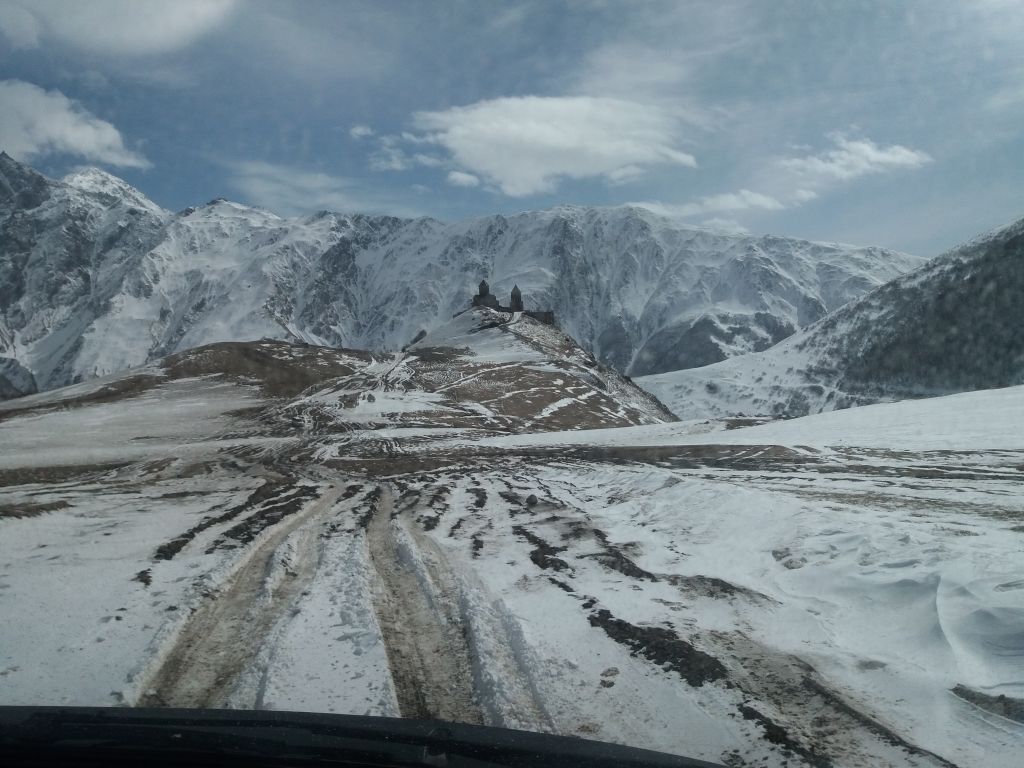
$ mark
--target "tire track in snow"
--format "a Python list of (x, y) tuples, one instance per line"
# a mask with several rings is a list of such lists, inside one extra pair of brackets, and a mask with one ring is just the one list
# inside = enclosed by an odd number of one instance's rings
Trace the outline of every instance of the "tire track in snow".
[[(240, 677), (257, 658), (265, 640), (314, 577), (316, 572), (318, 539), (312, 523), (333, 508), (344, 487), (329, 488), (302, 512), (288, 518), (253, 549), (215, 597), (201, 606), (188, 620), (175, 639), (174, 644), (143, 689), (136, 706), (165, 707), (225, 707)], [(296, 537), (295, 546), (282, 577), (274, 583), (268, 583), (279, 550), (294, 533)]]
[(473, 689), (469, 649), (457, 611), (444, 600), (447, 585), (435, 583), (433, 596), (415, 571), (410, 552), (403, 550), (395, 534), (395, 524), (392, 519), (393, 493), (390, 486), (383, 484), (374, 514), (367, 528), (367, 543), (371, 560), (379, 578), (375, 580), (374, 603), (386, 650), (401, 715), (405, 717), (454, 721), (482, 724), (484, 719)]

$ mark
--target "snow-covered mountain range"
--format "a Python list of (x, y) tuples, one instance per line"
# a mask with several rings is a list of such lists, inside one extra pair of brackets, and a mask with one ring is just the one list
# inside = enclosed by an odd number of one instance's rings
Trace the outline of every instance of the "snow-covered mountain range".
[(594, 208), (567, 207), (456, 222), (329, 213), (290, 218), (220, 199), (176, 213), (165, 211), (120, 179), (93, 168), (53, 181), (0, 154), (0, 397), (47, 389), (125, 369), (177, 351), (219, 341), (275, 338), (380, 351), (400, 349), (421, 331), (436, 328), (466, 306), (478, 280), (486, 277), (501, 298), (518, 283), (528, 307), (555, 309), (561, 326), (600, 360), (627, 374), (641, 375), (709, 364), (743, 353), (765, 349), (921, 262), (919, 258), (883, 249), (818, 243), (779, 237), (723, 234), (680, 224), (636, 207)]
[(850, 303), (769, 350), (696, 369), (644, 377), (637, 380), (683, 419), (744, 415), (797, 416), (870, 403), (941, 395), (1024, 384), (1024, 223), (1022, 219), (966, 243)]

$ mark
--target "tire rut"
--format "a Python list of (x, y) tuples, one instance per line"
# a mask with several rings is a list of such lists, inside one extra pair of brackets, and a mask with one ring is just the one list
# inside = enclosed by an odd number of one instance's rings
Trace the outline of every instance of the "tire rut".
[[(299, 513), (287, 519), (252, 550), (215, 597), (201, 606), (187, 621), (160, 665), (143, 688), (136, 705), (152, 707), (225, 707), (243, 673), (254, 663), (266, 638), (316, 575), (318, 538), (313, 522), (334, 507), (344, 487), (331, 487)], [(280, 547), (296, 533), (295, 551), (281, 577), (272, 584), (268, 584)]]
[(402, 546), (395, 535), (396, 523), (392, 518), (393, 494), (390, 486), (382, 485), (375, 512), (367, 528), (367, 544), (372, 564), (379, 578), (375, 580), (374, 605), (384, 642), (400, 712), (403, 717), (444, 720), (478, 724), (484, 724), (484, 717), (474, 693), (469, 647), (455, 601), (438, 580), (436, 568), (427, 567), (432, 573), (417, 574), (409, 551)]

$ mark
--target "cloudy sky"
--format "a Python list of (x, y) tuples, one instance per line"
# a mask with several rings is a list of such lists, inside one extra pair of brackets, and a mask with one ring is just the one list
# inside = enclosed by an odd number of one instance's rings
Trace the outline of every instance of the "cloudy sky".
[(88, 163), (121, 175), (166, 208), (177, 209), (222, 195), (287, 214), (323, 209), (433, 215), (445, 219), (571, 204), (642, 204), (695, 225), (880, 245), (931, 255), (987, 229), (1024, 215), (1024, 2), (1017, 0), (742, 0), (616, 2), (612, 0), (248, 2), (232, 0), (0, 0), (0, 148), (54, 177)]

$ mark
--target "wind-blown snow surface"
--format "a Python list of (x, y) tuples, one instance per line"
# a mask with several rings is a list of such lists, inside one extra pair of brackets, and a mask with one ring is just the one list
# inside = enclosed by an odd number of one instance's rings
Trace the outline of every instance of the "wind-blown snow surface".
[[(462, 316), (400, 355), (388, 356), (272, 342), (224, 344), (187, 352), (129, 373), (0, 404), (0, 613), (20, 619), (0, 623), (0, 702), (254, 707), (433, 717), (572, 734), (675, 752), (738, 766), (1017, 766), (1024, 733), (1024, 588), (1018, 561), (1024, 526), (1024, 442), (1005, 425), (1020, 412), (1023, 388), (858, 409), (745, 429), (714, 431), (716, 424), (660, 423), (656, 405), (615, 374), (594, 367), (555, 330), (500, 313), (477, 311)], [(589, 425), (632, 423), (620, 429), (530, 434), (561, 428), (551, 407), (565, 398), (594, 405)], [(614, 388), (634, 404), (615, 411), (597, 396)], [(952, 451), (967, 416), (973, 426)]]
[(707, 364), (747, 351), (764, 349), (876, 286), (921, 263), (918, 258), (882, 249), (815, 243), (787, 238), (727, 235), (681, 225), (638, 208), (563, 208), (449, 223), (325, 212), (289, 219), (220, 199), (175, 214), (161, 209), (124, 182), (98, 170), (84, 171), (57, 183), (0, 154), (0, 356), (18, 360), (42, 390), (122, 370), (170, 353), (207, 343), (268, 337), (375, 350), (398, 350), (422, 330), (432, 330), (466, 307), (479, 279), (486, 277), (501, 298), (518, 283), (528, 307), (556, 310), (561, 326), (602, 362), (635, 375)]
[(702, 368), (643, 377), (637, 381), (684, 419), (745, 415), (795, 416), (875, 402), (1024, 384), (1024, 227), (1023, 219), (969, 242), (857, 299), (767, 351), (734, 358)]

